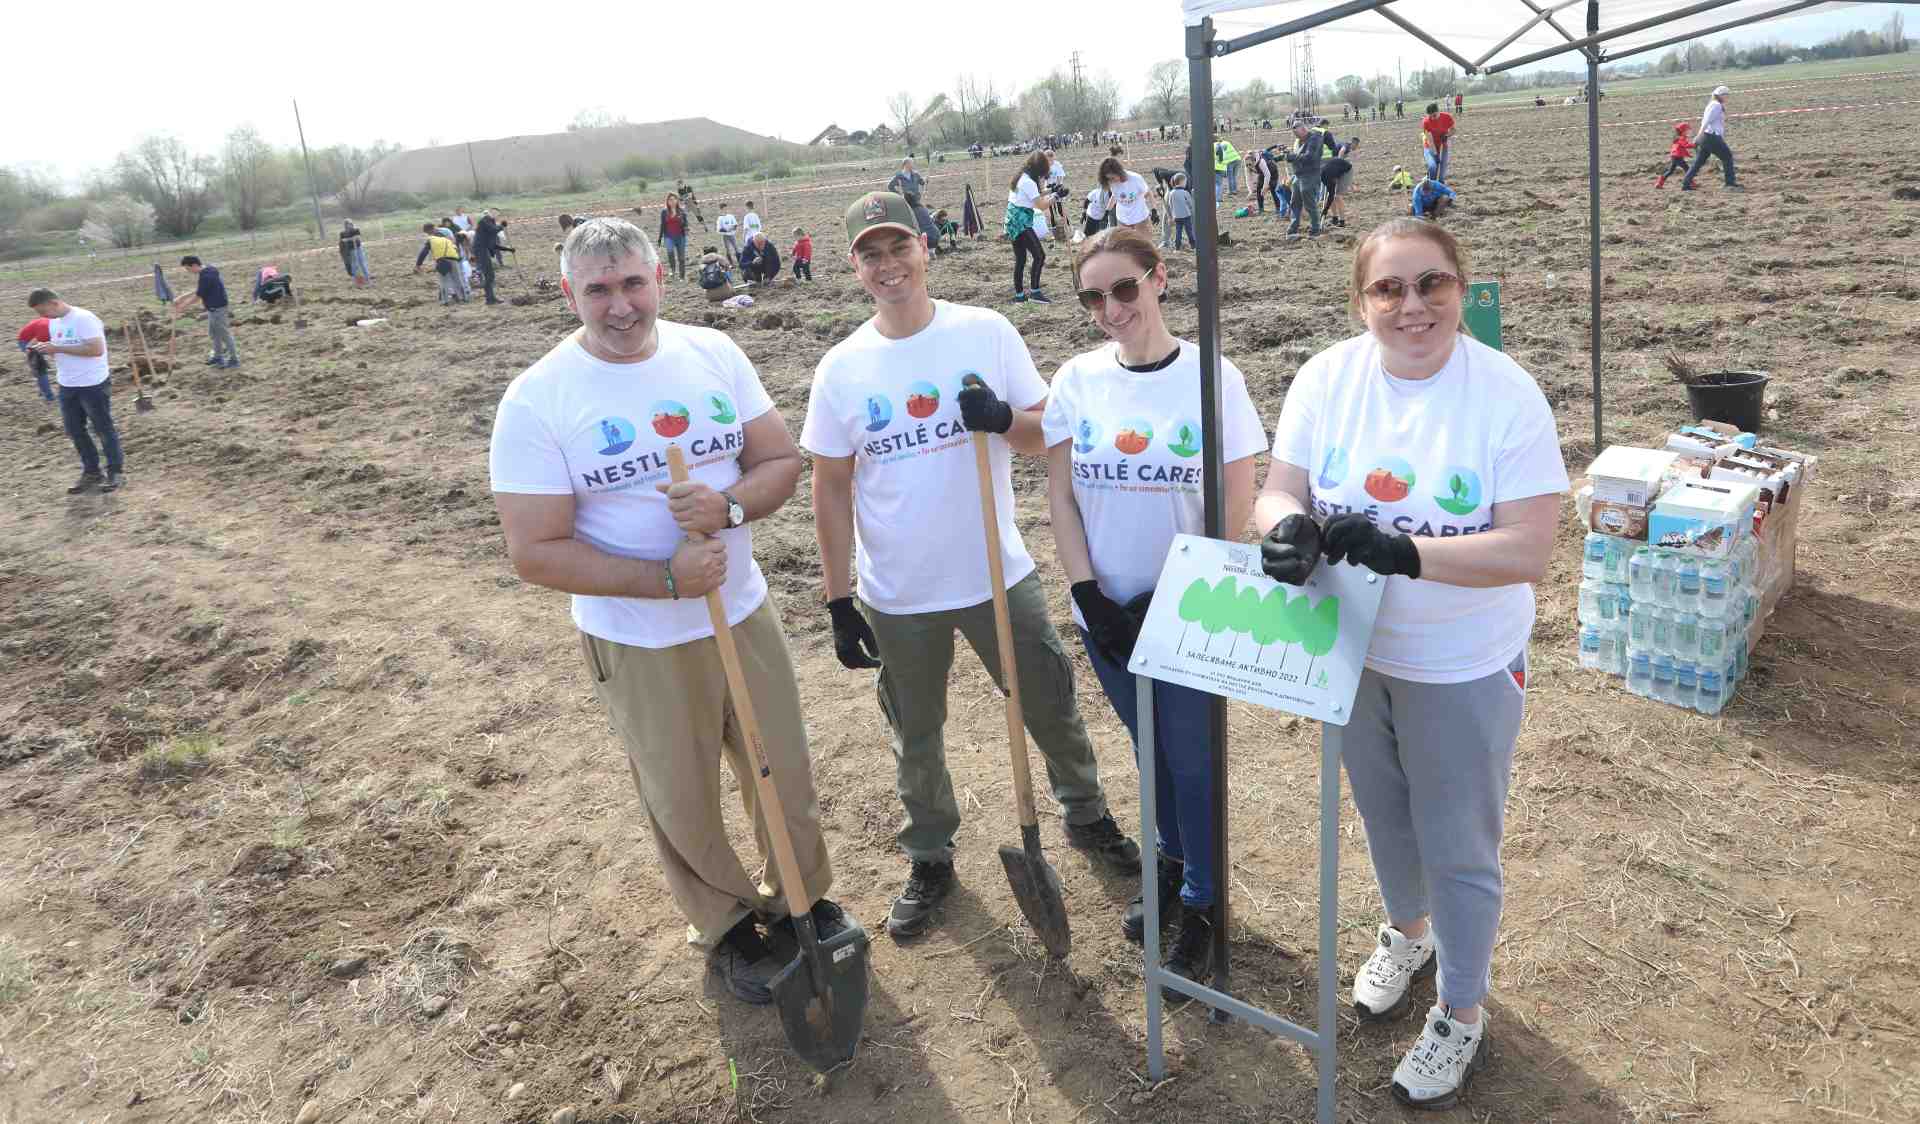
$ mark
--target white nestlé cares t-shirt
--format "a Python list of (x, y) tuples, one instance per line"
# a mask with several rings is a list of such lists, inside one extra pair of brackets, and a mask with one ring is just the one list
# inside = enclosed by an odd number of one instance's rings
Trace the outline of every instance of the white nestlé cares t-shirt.
[(738, 219), (730, 213), (723, 212), (716, 218), (716, 231), (722, 235), (734, 233), (738, 227)]
[(56, 345), (76, 345), (92, 339), (102, 340), (102, 353), (98, 356), (87, 356), (59, 353), (53, 355), (56, 379), (60, 386), (75, 388), (95, 386), (107, 381), (110, 376), (109, 360), (105, 347), (105, 331), (101, 320), (92, 312), (68, 305), (68, 312), (63, 316), (49, 320), (49, 342)]
[[(1192, 342), (1179, 341), (1179, 358), (1167, 367), (1153, 372), (1131, 372), (1120, 364), (1115, 343), (1070, 359), (1054, 377), (1043, 422), (1048, 447), (1070, 440), (1074, 496), (1085, 530), (1093, 573), (1103, 593), (1122, 604), (1155, 586), (1175, 534), (1204, 534), (1199, 350)], [(1265, 432), (1239, 369), (1221, 359), (1222, 463), (1231, 463), (1261, 452), (1266, 444)], [(1085, 627), (1078, 606), (1073, 606), (1074, 621)]]
[(1117, 219), (1121, 224), (1132, 225), (1147, 221), (1150, 215), (1147, 184), (1139, 174), (1130, 172), (1123, 181), (1114, 184), (1111, 189)]
[[(594, 358), (571, 336), (511, 382), (497, 411), (491, 446), (492, 487), (495, 492), (575, 496), (575, 537), (614, 556), (659, 560), (670, 559), (684, 538), (656, 485), (670, 481), (665, 449), (672, 442), (682, 446), (692, 479), (723, 491), (739, 481), (744, 425), (773, 407), (750, 361), (732, 340), (716, 330), (658, 321), (659, 345), (654, 357), (638, 364), (612, 364)], [(704, 598), (650, 599), (574, 595), (571, 610), (577, 627), (599, 638), (633, 646), (664, 649), (713, 634)], [(721, 590), (729, 622), (736, 625), (763, 604), (768, 588), (754, 558), (751, 531), (744, 526), (719, 532), (727, 549), (728, 573)]]
[[(978, 605), (991, 597), (975, 456), (956, 401), (965, 379), (977, 377), (1016, 410), (1033, 408), (1049, 393), (1019, 333), (1001, 314), (987, 309), (936, 301), (934, 318), (928, 326), (907, 339), (888, 340), (870, 320), (822, 357), (814, 379), (800, 445), (818, 456), (855, 459), (856, 562), (860, 597), (880, 611), (898, 616)], [(1014, 521), (1010, 447), (1002, 437), (989, 436), (1004, 578), (1009, 588), (1035, 569)]]
[[(1376, 339), (1369, 332), (1338, 344), (1307, 361), (1290, 388), (1276, 430), (1273, 458), (1307, 470), (1314, 515), (1322, 520), (1347, 511), (1365, 512), (1382, 531), (1450, 538), (1492, 529), (1492, 505), (1569, 490), (1551, 408), (1533, 379), (1508, 357), (1461, 333), (1447, 366), (1427, 380), (1401, 380), (1385, 373)], [(1527, 583), (1478, 590), (1397, 576), (1389, 579), (1368, 653), (1367, 666), (1385, 675), (1428, 683), (1468, 682), (1500, 670), (1526, 647), (1534, 619), (1533, 590)]]

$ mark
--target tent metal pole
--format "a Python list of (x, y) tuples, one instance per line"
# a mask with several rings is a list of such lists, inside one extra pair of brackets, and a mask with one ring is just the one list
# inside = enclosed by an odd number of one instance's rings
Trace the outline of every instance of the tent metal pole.
[(1465, 73), (1470, 75), (1476, 71), (1476, 65), (1460, 55), (1434, 37), (1388, 8), (1381, 8), (1377, 10), (1382, 17), (1395, 24), (1462, 68)]
[(1383, 8), (1394, 0), (1350, 0), (1345, 3), (1265, 29), (1228, 40), (1219, 40), (1212, 43), (1210, 50), (1215, 57), (1222, 57), (1245, 49), (1311, 29), (1360, 13)]
[[(1551, 21), (1554, 11), (1579, 4), (1582, 0), (1561, 0), (1561, 2), (1549, 8), (1540, 8), (1530, 3), (1527, 4), (1536, 14), (1479, 58), (1472, 65), (1476, 67), (1484, 64), (1542, 21)], [(1572, 39), (1562, 30), (1563, 37)]]
[[(1590, 239), (1590, 344), (1592, 368), (1594, 455), (1598, 455), (1603, 446), (1602, 355), (1601, 307), (1602, 303), (1599, 112), (1600, 93), (1599, 84), (1600, 53), (1597, 47), (1587, 47), (1586, 52), (1588, 63), (1588, 96)], [(1588, 0), (1588, 26), (1590, 34), (1597, 25), (1599, 17), (1599, 0)]]
[[(1210, 17), (1187, 29), (1186, 52), (1190, 68), (1191, 140), (1195, 177), (1204, 175), (1207, 187), (1195, 194), (1196, 274), (1203, 443), (1203, 493), (1204, 533), (1211, 538), (1224, 538), (1223, 478), (1220, 397), (1218, 225), (1214, 184), (1212, 70), (1214, 26)], [(1211, 748), (1217, 882), (1213, 907), (1213, 990), (1229, 992), (1228, 935), (1229, 920), (1227, 757), (1225, 697), (1210, 693), (1208, 701), (1207, 743)], [(1226, 1022), (1226, 1012), (1214, 1007), (1213, 1021)]]
[(1700, 0), (1698, 2), (1670, 13), (1633, 22), (1606, 31), (1590, 30), (1586, 36), (1564, 45), (1544, 49), (1485, 68), (1482, 73), (1493, 74), (1574, 50), (1584, 51), (1605, 41), (1725, 6), (1737, 0)]
[(1572, 0), (1572, 4), (1561, 4), (1554, 7), (1544, 9), (1540, 7), (1532, 0), (1519, 0), (1523, 5), (1542, 15), (1546, 23), (1570, 43), (1576, 38), (1570, 33), (1553, 17), (1552, 13), (1562, 8), (1576, 5), (1580, 0)]
[(1609, 52), (1608, 61), (1615, 61), (1648, 51), (1662, 48), (1779, 17), (1808, 8), (1820, 6), (1825, 0), (1800, 0), (1795, 3), (1773, 10), (1748, 16), (1684, 34), (1671, 37), (1649, 44), (1637, 46), (1618, 52)]

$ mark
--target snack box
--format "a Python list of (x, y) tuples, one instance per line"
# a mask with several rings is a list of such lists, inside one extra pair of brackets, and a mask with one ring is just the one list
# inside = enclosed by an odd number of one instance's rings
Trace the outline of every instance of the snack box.
[(1594, 489), (1593, 497), (1597, 504), (1602, 501), (1626, 507), (1648, 508), (1659, 494), (1662, 480), (1678, 457), (1674, 452), (1615, 445), (1604, 450), (1589, 467), (1586, 474)]
[(1759, 495), (1758, 487), (1747, 483), (1688, 480), (1666, 490), (1653, 505), (1648, 522), (1648, 541), (1655, 546), (1688, 551), (1708, 557), (1724, 557), (1730, 554), (1740, 537), (1750, 532)]

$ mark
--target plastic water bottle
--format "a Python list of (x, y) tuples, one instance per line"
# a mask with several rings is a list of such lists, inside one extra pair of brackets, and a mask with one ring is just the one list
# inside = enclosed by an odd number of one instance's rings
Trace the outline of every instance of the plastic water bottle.
[(1700, 651), (1699, 628), (1699, 617), (1694, 613), (1682, 610), (1673, 614), (1673, 640), (1672, 649), (1676, 659), (1682, 661), (1692, 661), (1698, 659)]
[(1652, 565), (1652, 601), (1664, 607), (1671, 607), (1674, 602), (1678, 563), (1674, 557), (1664, 552), (1655, 552)]
[(1733, 683), (1743, 679), (1750, 669), (1750, 658), (1748, 648), (1748, 629), (1743, 629), (1736, 635), (1730, 635), (1729, 642), (1733, 647), (1734, 667)]
[(1699, 603), (1701, 588), (1701, 570), (1698, 562), (1690, 556), (1683, 555), (1678, 559), (1674, 596), (1674, 606), (1688, 612), (1694, 611)]
[(1651, 549), (1645, 546), (1638, 546), (1628, 559), (1628, 580), (1632, 599), (1636, 602), (1652, 602), (1654, 598), (1653, 568), (1656, 556)]
[(1595, 668), (1610, 674), (1618, 673), (1618, 653), (1623, 640), (1617, 629), (1608, 624), (1604, 624), (1597, 630), (1598, 638)]
[(1578, 592), (1578, 619), (1584, 625), (1597, 625), (1601, 619), (1601, 605), (1603, 584), (1596, 577), (1582, 579)]
[(1676, 690), (1676, 672), (1674, 660), (1669, 653), (1658, 653), (1653, 656), (1652, 665), (1652, 689), (1650, 697), (1663, 701), (1672, 701)]
[(1671, 657), (1674, 653), (1674, 632), (1675, 614), (1673, 610), (1655, 606), (1651, 618), (1651, 648), (1656, 654)]
[(1711, 715), (1720, 713), (1726, 702), (1724, 672), (1718, 663), (1702, 663), (1698, 668), (1696, 698), (1693, 706), (1700, 713)]
[(1607, 539), (1603, 579), (1610, 583), (1625, 583), (1628, 579), (1627, 570), (1628, 562), (1634, 543), (1629, 540), (1609, 535)]
[(1675, 666), (1675, 690), (1671, 701), (1677, 705), (1690, 709), (1695, 707), (1698, 695), (1698, 671), (1696, 663), (1689, 661), (1678, 661)]
[(1579, 664), (1583, 669), (1598, 669), (1600, 665), (1601, 635), (1599, 628), (1593, 624), (1586, 624), (1580, 629), (1578, 654)]
[(1595, 532), (1589, 532), (1584, 541), (1582, 569), (1583, 577), (1598, 580), (1604, 577), (1608, 536)]
[(1641, 697), (1652, 697), (1652, 655), (1644, 650), (1635, 650), (1630, 654), (1627, 675), (1627, 686), (1630, 692)]
[(1703, 666), (1710, 663), (1717, 667), (1723, 665), (1726, 659), (1729, 633), (1727, 621), (1723, 618), (1703, 616), (1698, 620), (1698, 656)]
[(1632, 602), (1629, 612), (1628, 629), (1629, 647), (1636, 651), (1653, 651), (1655, 647), (1654, 642), (1654, 617), (1661, 610), (1650, 600), (1637, 599)]
[(1624, 602), (1631, 604), (1625, 586), (1608, 581), (1601, 584), (1599, 591), (1597, 607), (1599, 623), (1605, 628), (1611, 628), (1622, 622), (1621, 607)]
[(1729, 578), (1730, 564), (1718, 561), (1709, 561), (1701, 567), (1701, 580), (1698, 613), (1704, 619), (1724, 619), (1729, 613)]

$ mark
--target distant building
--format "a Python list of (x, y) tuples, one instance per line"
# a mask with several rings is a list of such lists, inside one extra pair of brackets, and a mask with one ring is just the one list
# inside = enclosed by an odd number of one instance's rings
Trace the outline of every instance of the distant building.
[(849, 133), (834, 124), (830, 124), (807, 143), (811, 146), (832, 147), (845, 145), (848, 141)]

